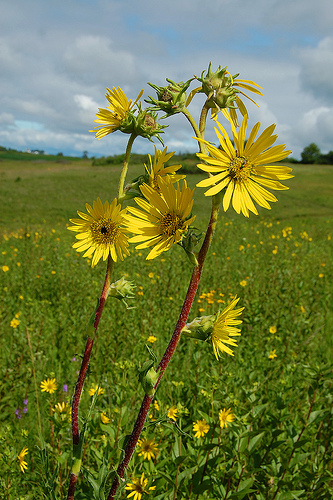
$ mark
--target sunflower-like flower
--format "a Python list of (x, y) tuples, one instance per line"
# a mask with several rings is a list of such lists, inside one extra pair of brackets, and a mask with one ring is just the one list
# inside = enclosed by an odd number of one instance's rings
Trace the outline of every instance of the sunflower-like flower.
[(233, 422), (235, 419), (235, 415), (231, 412), (231, 408), (227, 409), (229, 410), (222, 409), (224, 410), (220, 410), (219, 415), (220, 427), (223, 429), (225, 426), (227, 429), (229, 423)]
[(143, 456), (144, 459), (148, 459), (148, 461), (155, 458), (155, 456), (158, 450), (158, 446), (155, 442), (155, 439), (150, 440), (148, 439), (139, 439), (138, 442), (138, 447), (140, 448), (139, 455), (140, 456), (144, 455)]
[(197, 438), (204, 437), (206, 433), (208, 433), (210, 427), (208, 423), (207, 423), (205, 419), (201, 420), (197, 420), (197, 421), (193, 423), (193, 431), (195, 432), (195, 436), (193, 437)]
[(152, 155), (148, 155), (149, 161), (149, 168), (145, 163), (145, 168), (147, 172), (148, 176), (148, 184), (159, 192), (160, 192), (159, 181), (162, 177), (168, 175), (168, 177), (172, 182), (176, 182), (185, 178), (185, 175), (174, 174), (181, 168), (181, 165), (164, 166), (167, 161), (174, 155), (174, 151), (167, 154), (167, 147), (162, 151), (158, 150), (154, 144), (155, 153), (153, 162), (151, 156)]
[(96, 113), (97, 119), (93, 120), (101, 125), (90, 131), (96, 133), (96, 138), (100, 139), (105, 136), (117, 130), (120, 130), (126, 133), (132, 133), (133, 129), (133, 120), (131, 120), (130, 112), (143, 94), (143, 90), (141, 90), (135, 101), (129, 100), (121, 88), (113, 87), (112, 92), (108, 87), (105, 96), (109, 103), (108, 109), (99, 108), (99, 112)]
[(67, 228), (78, 233), (76, 237), (79, 241), (72, 245), (79, 252), (85, 251), (84, 257), (90, 257), (94, 254), (92, 261), (92, 268), (96, 265), (102, 257), (105, 261), (110, 254), (114, 262), (117, 262), (117, 255), (123, 261), (123, 253), (129, 256), (129, 252), (127, 248), (128, 244), (127, 230), (124, 226), (124, 217), (127, 209), (121, 209), (121, 205), (117, 203), (117, 199), (114, 199), (110, 206), (107, 200), (103, 205), (99, 197), (93, 203), (93, 207), (86, 203), (87, 214), (79, 211), (77, 212), (81, 219), (69, 219), (74, 225)]
[(136, 246), (136, 249), (148, 248), (154, 246), (147, 256), (148, 260), (155, 258), (163, 252), (168, 250), (173, 244), (179, 242), (183, 234), (194, 220), (196, 216), (189, 218), (193, 204), (193, 191), (187, 185), (186, 180), (183, 181), (182, 190), (178, 187), (174, 187), (171, 180), (167, 178), (163, 179), (159, 180), (160, 193), (150, 186), (146, 184), (141, 185), (140, 189), (143, 195), (147, 199), (135, 198), (136, 202), (145, 212), (134, 207), (128, 207), (128, 211), (133, 215), (126, 215), (127, 227), (129, 231), (137, 235), (129, 239), (129, 243), (136, 243), (143, 242)]
[(17, 457), (19, 461), (20, 468), (22, 473), (25, 473), (25, 469), (26, 471), (28, 468), (26, 460), (25, 462), (25, 457), (28, 453), (28, 448), (26, 447), (24, 447), (21, 451)]
[(278, 135), (273, 135), (275, 124), (266, 128), (256, 140), (256, 136), (260, 127), (259, 122), (254, 126), (246, 143), (245, 137), (248, 120), (247, 114), (243, 120), (238, 134), (231, 120), (232, 131), (235, 147), (231, 142), (226, 131), (221, 124), (217, 122), (219, 129), (214, 128), (220, 143), (220, 148), (216, 148), (203, 139), (196, 139), (206, 145), (209, 155), (198, 152), (197, 156), (207, 164), (197, 164), (200, 169), (214, 175), (201, 181), (196, 186), (205, 187), (212, 186), (205, 192), (206, 196), (214, 195), (226, 188), (223, 200), (223, 207), (226, 212), (232, 199), (233, 207), (237, 213), (241, 212), (248, 218), (250, 210), (258, 216), (258, 212), (252, 199), (259, 205), (267, 209), (271, 208), (268, 202), (274, 202), (278, 199), (266, 189), (284, 190), (289, 188), (278, 182), (293, 177), (290, 173), (292, 169), (282, 165), (269, 165), (287, 157), (292, 152), (285, 149), (285, 145), (273, 145)]
[(156, 486), (151, 486), (147, 488), (149, 480), (148, 479), (148, 478), (143, 477), (145, 476), (144, 472), (143, 472), (140, 478), (141, 479), (133, 478), (131, 483), (127, 483), (125, 487), (125, 490), (131, 491), (130, 492), (127, 496), (127, 498), (132, 498), (132, 500), (141, 500), (143, 494), (149, 494), (151, 490), (152, 491), (155, 490)]
[(42, 392), (46, 392), (50, 394), (53, 394), (57, 389), (57, 385), (56, 380), (55, 378), (49, 379), (49, 378), (41, 382), (40, 387)]
[(219, 352), (225, 352), (233, 356), (233, 352), (226, 344), (233, 346), (237, 346), (237, 341), (231, 337), (240, 336), (240, 329), (234, 326), (241, 324), (243, 320), (235, 319), (240, 315), (244, 308), (245, 307), (234, 309), (240, 298), (235, 298), (224, 310), (217, 315), (211, 335), (211, 340), (215, 356), (219, 360)]

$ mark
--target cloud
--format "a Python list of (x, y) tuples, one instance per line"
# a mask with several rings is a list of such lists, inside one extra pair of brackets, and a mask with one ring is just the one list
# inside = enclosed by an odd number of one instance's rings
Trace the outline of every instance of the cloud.
[(302, 89), (305, 91), (311, 92), (315, 99), (327, 103), (333, 103), (333, 36), (329, 36), (321, 39), (317, 46), (313, 48), (311, 47), (300, 50), (300, 64), (301, 62), (300, 78)]

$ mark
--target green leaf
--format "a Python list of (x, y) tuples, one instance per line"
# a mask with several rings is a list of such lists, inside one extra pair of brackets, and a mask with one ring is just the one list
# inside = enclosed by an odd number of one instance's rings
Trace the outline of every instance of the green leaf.
[(253, 437), (250, 441), (248, 446), (248, 450), (249, 452), (253, 451), (260, 442), (265, 434), (265, 432), (261, 432), (261, 433)]

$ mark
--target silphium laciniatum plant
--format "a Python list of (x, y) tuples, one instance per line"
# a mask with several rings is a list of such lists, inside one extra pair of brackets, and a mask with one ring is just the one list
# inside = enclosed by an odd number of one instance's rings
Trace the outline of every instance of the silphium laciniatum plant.
[[(77, 241), (72, 247), (91, 260), (92, 268), (106, 260), (106, 274), (100, 297), (86, 329), (87, 339), (72, 405), (73, 462), (67, 498), (72, 499), (77, 486), (77, 479), (81, 468), (87, 422), (80, 426), (79, 403), (100, 319), (107, 299), (113, 297), (122, 301), (127, 308), (127, 300), (133, 297), (134, 283), (123, 278), (112, 283), (114, 268), (125, 258), (131, 258), (131, 245), (146, 252), (146, 260), (158, 259), (166, 252), (174, 252), (176, 244), (185, 250), (183, 257), (188, 257), (192, 271), (178, 320), (164, 354), (159, 362), (151, 348), (138, 365), (138, 381), (144, 396), (137, 419), (133, 414), (134, 427), (124, 446), (123, 458), (115, 470), (109, 486), (103, 477), (103, 496), (109, 500), (115, 498), (119, 485), (125, 486), (124, 478), (143, 429), (157, 390), (180, 341), (196, 341), (197, 350), (209, 343), (218, 362), (221, 355), (234, 355), (233, 348), (237, 347), (236, 337), (240, 336), (241, 313), (244, 307), (236, 307), (240, 299), (235, 297), (218, 314), (198, 317), (187, 323), (216, 226), (221, 202), (225, 211), (232, 205), (237, 213), (249, 217), (250, 212), (258, 215), (257, 205), (270, 209), (269, 203), (277, 200), (269, 189), (288, 189), (279, 182), (291, 177), (289, 168), (272, 162), (283, 160), (290, 153), (283, 145), (273, 146), (277, 138), (273, 133), (275, 125), (268, 127), (258, 136), (260, 124), (254, 125), (246, 141), (248, 112), (241, 98), (245, 97), (254, 102), (248, 93), (261, 94), (259, 85), (249, 80), (241, 80), (220, 66), (214, 73), (210, 63), (207, 72), (177, 84), (168, 78), (166, 87), (149, 84), (157, 93), (156, 98), (150, 97), (147, 102), (151, 106), (143, 109), (141, 101), (143, 90), (134, 101), (128, 98), (120, 87), (107, 90), (108, 106), (97, 113), (95, 134), (98, 140), (118, 131), (129, 135), (123, 167), (120, 173), (117, 197), (110, 202), (97, 197), (92, 205), (86, 204), (86, 212), (77, 211), (79, 218), (72, 219), (69, 229), (75, 232)], [(190, 188), (178, 165), (170, 164), (174, 152), (160, 151), (154, 144), (154, 156), (148, 155), (148, 162), (142, 167), (142, 174), (131, 180), (126, 181), (133, 142), (140, 136), (151, 141), (156, 138), (163, 142), (161, 135), (165, 126), (159, 124), (159, 112), (164, 117), (171, 117), (175, 114), (183, 114), (190, 124), (198, 147), (199, 169), (207, 173), (207, 178), (198, 183), (199, 187), (209, 188), (204, 194), (211, 199), (210, 220), (205, 230), (194, 227), (195, 217), (194, 189)], [(140, 478), (133, 477), (127, 483), (128, 496), (140, 499), (142, 495), (154, 491), (153, 478), (142, 474)], [(198, 93), (207, 95), (197, 124), (187, 107)], [(206, 122), (209, 110), (211, 110), (219, 143), (218, 148), (205, 139)], [(210, 428), (204, 418), (194, 424), (197, 439), (203, 438)], [(220, 416), (225, 426), (235, 418), (229, 409)], [(199, 81), (201, 86), (188, 92), (193, 80)], [(238, 111), (243, 117), (238, 133)], [(173, 256), (175, 267), (180, 256), (179, 252)], [(176, 407), (169, 419), (177, 420)], [(128, 199), (134, 199), (135, 205), (127, 205)], [(225, 122), (224, 127), (219, 121), (219, 115)], [(159, 406), (155, 399), (154, 409)]]

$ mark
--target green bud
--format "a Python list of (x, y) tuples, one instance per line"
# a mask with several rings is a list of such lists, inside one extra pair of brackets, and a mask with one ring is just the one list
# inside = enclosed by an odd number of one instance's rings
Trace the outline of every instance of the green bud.
[(131, 299), (134, 297), (133, 290), (135, 287), (132, 282), (127, 281), (123, 276), (122, 278), (115, 282), (110, 285), (109, 290), (109, 295), (123, 302), (128, 310), (130, 308), (126, 302), (126, 300)]
[(206, 76), (203, 71), (201, 77), (202, 78), (196, 77), (202, 84), (202, 89), (198, 92), (204, 92), (209, 98), (207, 105), (213, 108), (218, 108), (218, 109), (234, 107), (233, 104), (236, 98), (238, 91), (233, 86), (233, 81), (238, 75), (231, 76), (227, 71), (227, 67), (223, 68), (219, 67), (214, 73), (211, 69), (211, 64), (210, 62)]
[(135, 133), (139, 136), (146, 138), (152, 141), (152, 137), (156, 136), (163, 145), (164, 145), (163, 141), (159, 134), (163, 133), (163, 129), (167, 127), (162, 125), (157, 122), (158, 118), (157, 114), (147, 109), (142, 110), (138, 102), (139, 112), (135, 120)]
[(202, 341), (206, 341), (210, 336), (213, 330), (214, 324), (216, 319), (216, 315), (211, 315), (209, 316), (204, 316), (196, 318), (190, 323), (186, 324), (186, 325), (182, 330), (182, 334), (191, 338), (194, 338)]
[(187, 99), (186, 92), (193, 78), (186, 82), (182, 82), (176, 83), (169, 79), (165, 79), (170, 84), (164, 87), (160, 87), (154, 84), (148, 83), (151, 87), (155, 89), (157, 94), (157, 99), (153, 99), (153, 98), (149, 96), (150, 101), (146, 100), (148, 104), (154, 104), (153, 110), (160, 110), (166, 113), (166, 114), (163, 118), (167, 117), (180, 112), (185, 108), (186, 101)]
[(135, 128), (135, 122), (136, 118), (133, 112), (132, 111), (128, 111), (125, 118), (124, 119), (120, 121), (119, 126), (117, 129), (124, 133), (128, 134), (132, 134), (134, 132)]
[(202, 233), (198, 234), (197, 234), (192, 231), (188, 231), (187, 233), (182, 235), (181, 241), (179, 243), (180, 246), (184, 249), (189, 260), (192, 265), (194, 266), (198, 265), (197, 254), (195, 251), (195, 248), (199, 242), (202, 236)]
[(154, 387), (158, 379), (158, 375), (154, 368), (153, 369), (154, 360), (150, 359), (142, 364), (138, 371), (139, 371), (139, 380), (143, 388), (145, 393), (149, 396), (153, 396), (155, 392)]

